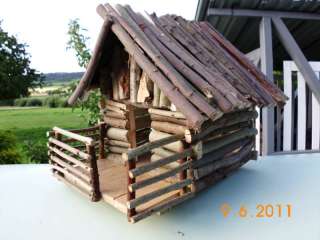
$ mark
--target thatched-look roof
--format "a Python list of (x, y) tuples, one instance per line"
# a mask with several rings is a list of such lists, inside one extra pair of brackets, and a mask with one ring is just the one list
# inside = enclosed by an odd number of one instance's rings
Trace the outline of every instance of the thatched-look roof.
[(118, 5), (114, 8), (107, 4), (98, 6), (97, 11), (104, 21), (93, 55), (86, 72), (76, 90), (70, 98), (69, 103), (73, 104), (77, 99), (83, 96), (85, 92), (96, 85), (102, 66), (101, 62), (105, 61), (112, 50), (111, 38), (116, 37), (122, 44), (128, 53), (158, 86), (178, 109), (187, 117), (191, 127), (198, 127), (208, 118), (214, 120), (227, 113), (255, 106), (268, 106), (278, 104), (284, 104), (286, 97), (274, 84), (269, 82), (263, 74), (239, 51), (210, 25), (206, 22), (187, 21), (181, 17), (173, 15), (165, 15), (158, 18), (155, 14), (150, 15), (149, 21), (143, 15), (136, 13), (128, 6), (122, 6)]

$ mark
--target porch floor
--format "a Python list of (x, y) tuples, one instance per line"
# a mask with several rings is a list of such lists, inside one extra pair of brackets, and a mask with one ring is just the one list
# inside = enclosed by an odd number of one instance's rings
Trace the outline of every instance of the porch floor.
[[(126, 167), (123, 163), (113, 160), (103, 159), (98, 161), (98, 168), (99, 174), (100, 188), (102, 195), (102, 199), (124, 213), (127, 213), (127, 172)], [(136, 198), (146, 194), (153, 191), (158, 190), (171, 184), (175, 182), (175, 178), (169, 178), (143, 188), (136, 191)], [(179, 190), (165, 194), (148, 202), (137, 207), (136, 210), (138, 213), (145, 210), (150, 207), (163, 201), (169, 198), (175, 197), (179, 194)], [(140, 181), (151, 177), (159, 174), (159, 171), (152, 171), (137, 177), (136, 181)]]

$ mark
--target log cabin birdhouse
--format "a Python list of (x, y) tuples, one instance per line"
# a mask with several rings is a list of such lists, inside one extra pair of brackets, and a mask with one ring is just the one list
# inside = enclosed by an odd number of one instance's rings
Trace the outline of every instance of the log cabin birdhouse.
[(98, 6), (97, 10), (104, 22), (91, 59), (84, 76), (69, 100), (70, 105), (81, 99), (92, 89), (99, 88), (101, 93), (100, 107), (101, 111), (100, 124), (91, 128), (76, 130), (65, 130), (55, 127), (49, 134), (49, 154), (54, 176), (79, 190), (94, 201), (104, 200), (126, 214), (130, 222), (136, 222), (156, 212), (161, 212), (195, 196), (197, 192), (208, 187), (240, 167), (251, 159), (256, 159), (255, 138), (257, 131), (255, 127), (256, 112), (254, 107), (281, 105), (285, 103), (287, 97), (272, 83), (240, 52), (211, 26), (205, 22), (188, 21), (179, 16), (169, 15), (158, 17), (154, 14), (147, 17), (133, 11), (129, 6), (118, 5), (114, 8), (107, 4)]

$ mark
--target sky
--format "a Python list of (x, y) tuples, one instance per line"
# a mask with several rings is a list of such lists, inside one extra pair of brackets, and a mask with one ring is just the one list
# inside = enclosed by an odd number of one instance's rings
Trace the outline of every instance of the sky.
[[(6, 31), (16, 36), (20, 42), (28, 44), (27, 50), (31, 57), (31, 66), (39, 71), (44, 73), (53, 72), (66, 72), (83, 71), (84, 69), (80, 68), (77, 63), (73, 50), (66, 50), (66, 44), (68, 40), (68, 22), (72, 19), (79, 18), (81, 26), (87, 29), (87, 34), (90, 38), (88, 45), (92, 50), (102, 24), (102, 20), (96, 12), (96, 7), (101, 3), (106, 3), (102, 0), (49, 0), (0, 0), (0, 20), (2, 20), (2, 28)], [(114, 4), (129, 4), (134, 10), (142, 13), (146, 11), (149, 13), (155, 12), (159, 15), (169, 13), (173, 13), (184, 17), (187, 19), (194, 19), (198, 0), (111, 0), (107, 3)]]

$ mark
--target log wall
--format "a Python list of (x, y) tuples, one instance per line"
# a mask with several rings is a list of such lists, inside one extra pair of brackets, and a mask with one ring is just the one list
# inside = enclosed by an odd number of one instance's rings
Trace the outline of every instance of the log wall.
[[(129, 151), (127, 149), (142, 145), (148, 140), (148, 136), (150, 131), (150, 118), (147, 109), (142, 108), (138, 108), (132, 105), (125, 101), (120, 102), (111, 100), (106, 100), (105, 102), (104, 109), (101, 109), (102, 114), (104, 121), (106, 125), (106, 136), (105, 141), (106, 159), (117, 159), (121, 162), (121, 154)], [(134, 124), (134, 129), (132, 129), (132, 124)], [(135, 143), (133, 147), (133, 142)], [(132, 114), (129, 112), (132, 111)], [(134, 133), (131, 131), (134, 130)]]

